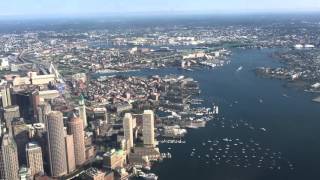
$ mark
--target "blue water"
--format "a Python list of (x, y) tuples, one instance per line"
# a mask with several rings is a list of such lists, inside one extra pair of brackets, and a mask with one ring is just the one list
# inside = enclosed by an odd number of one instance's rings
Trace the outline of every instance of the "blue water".
[[(220, 106), (220, 116), (224, 116), (226, 120), (238, 120), (242, 119), (257, 127), (263, 127), (267, 129), (267, 132), (257, 131), (252, 131), (245, 128), (219, 128), (211, 126), (215, 121), (210, 122), (207, 127), (202, 129), (190, 130), (186, 137), (187, 144), (166, 145), (168, 144), (160, 144), (160, 150), (166, 152), (171, 152), (173, 157), (153, 166), (153, 172), (159, 175), (159, 179), (170, 180), (175, 180), (179, 179), (188, 180), (200, 179), (221, 180), (287, 180), (320, 179), (319, 169), (320, 157), (320, 142), (318, 139), (320, 136), (320, 105), (311, 101), (313, 94), (304, 92), (300, 89), (290, 89), (285, 87), (283, 81), (271, 79), (262, 78), (255, 75), (254, 68), (262, 66), (282, 66), (278, 62), (269, 56), (272, 50), (239, 50), (235, 49), (231, 58), (231, 64), (225, 66), (221, 68), (215, 69), (196, 70), (192, 72), (184, 71), (180, 71), (174, 68), (151, 70), (144, 70), (140, 72), (132, 72), (126, 74), (135, 75), (150, 75), (181, 74), (192, 77), (199, 82), (202, 92), (201, 96), (207, 100), (203, 103), (209, 107), (213, 101)], [(190, 157), (190, 153), (193, 147), (201, 152), (205, 153), (205, 149), (201, 143), (205, 142), (209, 139), (220, 139), (225, 137), (234, 138), (238, 138), (244, 141), (252, 139), (261, 144), (261, 146), (270, 148), (276, 152), (281, 152), (283, 157), (294, 164), (294, 168), (292, 171), (284, 166), (279, 170), (271, 170), (266, 168), (250, 167), (234, 167), (224, 163), (217, 165), (211, 163), (207, 164), (200, 159)], [(243, 70), (238, 72), (235, 71), (239, 66), (243, 66)], [(263, 103), (259, 102), (259, 98), (263, 100)], [(173, 150), (167, 150), (169, 146)], [(283, 96), (285, 93), (288, 97)], [(238, 100), (237, 104), (233, 103)]]

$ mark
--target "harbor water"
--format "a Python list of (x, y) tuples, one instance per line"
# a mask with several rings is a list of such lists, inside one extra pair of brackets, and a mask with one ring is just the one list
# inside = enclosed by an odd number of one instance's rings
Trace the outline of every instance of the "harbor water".
[(200, 84), (201, 92), (201, 97), (205, 99), (204, 106), (211, 107), (213, 102), (220, 107), (219, 117), (209, 122), (205, 128), (195, 129), (190, 129), (185, 138), (186, 144), (160, 144), (160, 152), (171, 152), (172, 158), (153, 165), (151, 172), (157, 174), (161, 180), (192, 180), (196, 179), (213, 180), (289, 180), (320, 179), (320, 174), (318, 173), (320, 158), (320, 110), (320, 104), (311, 101), (315, 95), (296, 88), (287, 88), (284, 81), (259, 77), (254, 72), (255, 68), (263, 66), (274, 67), (281, 66), (278, 61), (271, 58), (272, 49), (259, 50), (255, 49), (233, 49), (230, 64), (214, 69), (205, 69), (190, 71), (184, 71), (173, 68), (150, 70), (144, 70), (137, 72), (128, 72), (127, 75), (153, 75), (180, 74), (194, 78)]

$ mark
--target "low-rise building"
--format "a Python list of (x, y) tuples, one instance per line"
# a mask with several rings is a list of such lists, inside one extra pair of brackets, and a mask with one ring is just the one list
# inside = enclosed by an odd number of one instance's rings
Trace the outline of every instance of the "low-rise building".
[(125, 151), (121, 150), (116, 151), (115, 149), (114, 149), (109, 152), (105, 153), (103, 156), (104, 161), (103, 163), (104, 167), (112, 169), (119, 168), (119, 167), (122, 168), (126, 162), (126, 155)]

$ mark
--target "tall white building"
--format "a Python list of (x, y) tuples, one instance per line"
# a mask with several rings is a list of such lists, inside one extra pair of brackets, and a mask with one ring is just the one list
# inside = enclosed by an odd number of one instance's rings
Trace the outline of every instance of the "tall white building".
[(154, 112), (151, 110), (145, 110), (143, 114), (143, 140), (144, 146), (151, 147), (155, 147), (155, 143), (154, 126)]
[(124, 135), (126, 142), (127, 145), (129, 145), (128, 149), (133, 147), (134, 146), (133, 143), (133, 119), (131, 113), (126, 113), (124, 117), (123, 122)]
[(79, 102), (79, 117), (82, 121), (83, 123), (83, 127), (85, 128), (87, 127), (87, 123), (86, 108), (84, 98), (81, 94)]

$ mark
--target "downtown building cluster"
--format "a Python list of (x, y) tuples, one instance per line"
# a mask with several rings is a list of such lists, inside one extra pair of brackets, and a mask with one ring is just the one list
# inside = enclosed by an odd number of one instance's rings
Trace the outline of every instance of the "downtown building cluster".
[(68, 108), (69, 113), (66, 117), (66, 111), (61, 111), (61, 102), (55, 102), (60, 98), (60, 92), (54, 87), (57, 83), (62, 81), (57, 74), (51, 73), (47, 75), (39, 75), (38, 81), (32, 81), (32, 76), (21, 77), (20, 79), (24, 78), (28, 79), (29, 83), (16, 82), (14, 78), (4, 77), (0, 86), (1, 122), (0, 134), (1, 139), (0, 154), (0, 179), (12, 180), (25, 179), (34, 179), (46, 177), (56, 178), (65, 176), (76, 171), (78, 167), (83, 166), (90, 159), (86, 153), (85, 136), (86, 117), (82, 114), (86, 114), (83, 99), (79, 99), (79, 106), (78, 111)]
[[(106, 137), (111, 133), (113, 128), (109, 129), (112, 123), (108, 121), (108, 116), (106, 108), (98, 107), (87, 107), (85, 99), (81, 94), (78, 98), (71, 100), (67, 95), (69, 92), (65, 90), (67, 85), (56, 70), (49, 71), (55, 66), (51, 65), (47, 69), (48, 75), (39, 75), (33, 71), (24, 76), (13, 77), (13, 75), (8, 74), (3, 77), (0, 88), (1, 122), (0, 134), (1, 139), (0, 152), (0, 179), (13, 180), (24, 179), (28, 180), (35, 179), (71, 179), (78, 176), (83, 179), (126, 179), (130, 177), (128, 170), (128, 165), (133, 165), (150, 166), (150, 161), (159, 159), (160, 155), (159, 150), (156, 146), (154, 127), (154, 114), (152, 110), (146, 110), (140, 115), (129, 113), (116, 115), (123, 119), (123, 130), (124, 136), (118, 134), (118, 146), (106, 150), (96, 149), (95, 144), (99, 138)], [(143, 139), (142, 146), (136, 146), (137, 134), (136, 119), (137, 115), (143, 119), (143, 127), (142, 125)], [(91, 166), (97, 159), (102, 161), (102, 166), (98, 167)], [(32, 81), (34, 76), (37, 76), (38, 81)], [(16, 80), (16, 78), (24, 80)], [(90, 121), (86, 118), (90, 117)]]

